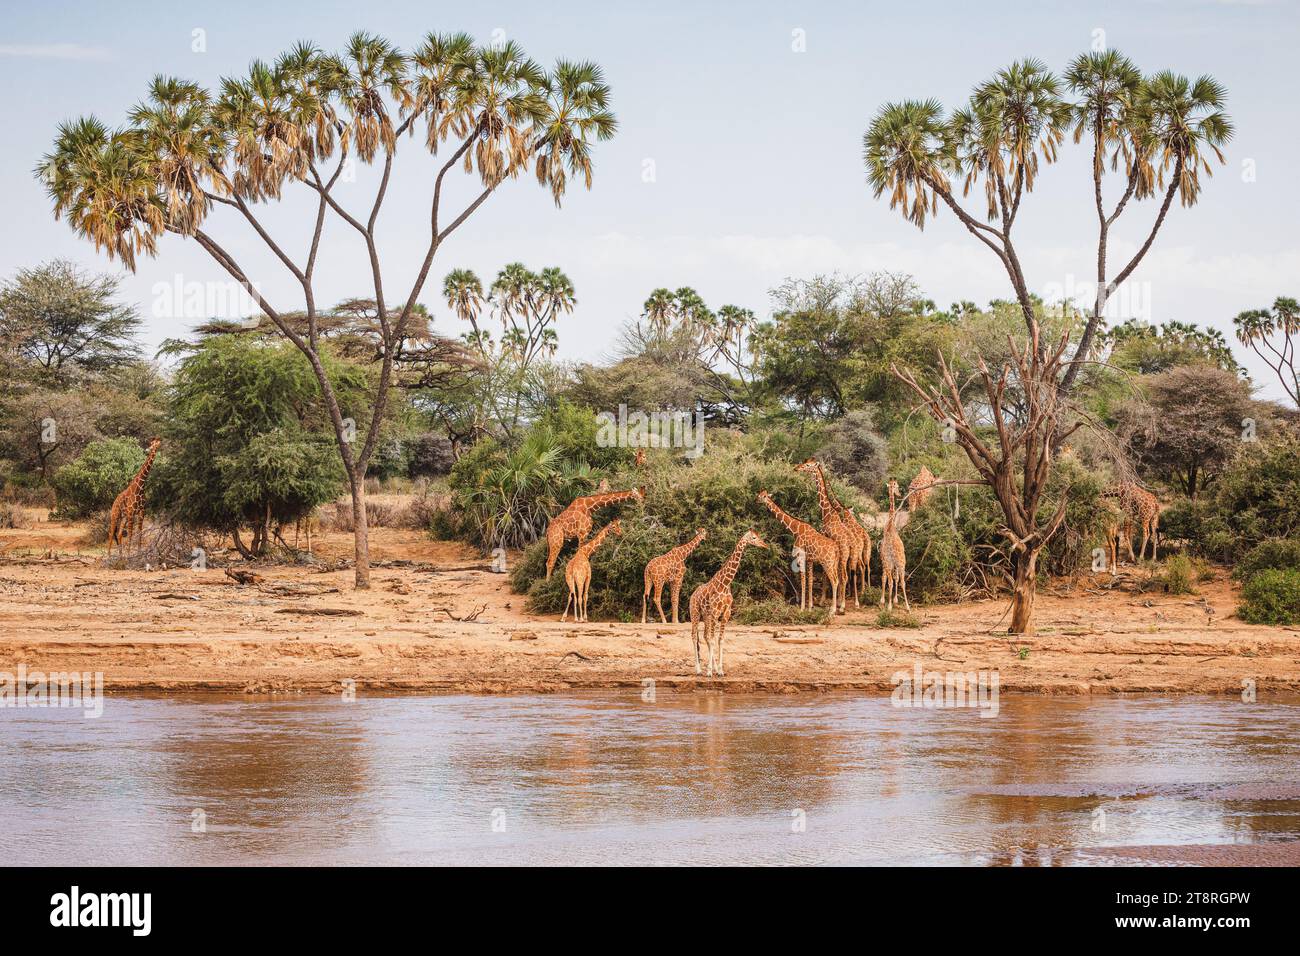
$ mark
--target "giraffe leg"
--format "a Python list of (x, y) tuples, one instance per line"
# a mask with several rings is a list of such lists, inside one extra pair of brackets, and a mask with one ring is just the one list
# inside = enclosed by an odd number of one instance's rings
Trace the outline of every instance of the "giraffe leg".
[(719, 621), (719, 630), (717, 640), (717, 647), (718, 661), (717, 672), (718, 676), (725, 676), (725, 671), (723, 665), (723, 642), (725, 635), (726, 621)]
[(910, 604), (907, 593), (906, 584), (906, 575), (901, 568), (900, 570), (899, 579), (901, 585), (903, 598), (906, 610), (910, 613)]
[(1153, 515), (1151, 522), (1152, 555), (1153, 560), (1158, 560), (1158, 551), (1157, 547), (1158, 535), (1158, 515)]
[(651, 581), (647, 573), (644, 581), (643, 602), (643, 607), (641, 623), (646, 625), (647, 621), (648, 600), (651, 589)]
[[(568, 596), (565, 608), (561, 618), (561, 622), (564, 622), (567, 616), (571, 604), (573, 603), (575, 595), (575, 589), (573, 583), (569, 581), (568, 586)], [(575, 621), (577, 616), (577, 611), (575, 607)]]
[(682, 579), (678, 578), (672, 584), (671, 596), (672, 622), (675, 625), (679, 623), (679, 602)]
[(558, 529), (551, 530), (548, 526), (547, 537), (548, 553), (546, 567), (546, 580), (550, 577), (563, 544), (564, 536), (562, 530)]
[(657, 583), (654, 594), (655, 604), (662, 623), (667, 624), (668, 620), (662, 605), (662, 601), (663, 593), (667, 582), (661, 581)]
[(697, 676), (701, 674), (700, 644), (699, 623), (697, 610), (692, 607), (692, 637), (695, 653), (695, 668)]
[(708, 660), (707, 669), (707, 676), (715, 676), (714, 654), (714, 641), (716, 634), (716, 621), (711, 614), (706, 620), (705, 630)]

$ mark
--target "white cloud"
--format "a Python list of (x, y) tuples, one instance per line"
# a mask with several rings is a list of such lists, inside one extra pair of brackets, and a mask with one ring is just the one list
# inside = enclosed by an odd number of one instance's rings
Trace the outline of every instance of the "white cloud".
[(68, 60), (99, 61), (109, 60), (113, 58), (112, 52), (104, 48), (87, 46), (73, 43), (59, 43), (57, 44), (0, 44), (0, 56)]

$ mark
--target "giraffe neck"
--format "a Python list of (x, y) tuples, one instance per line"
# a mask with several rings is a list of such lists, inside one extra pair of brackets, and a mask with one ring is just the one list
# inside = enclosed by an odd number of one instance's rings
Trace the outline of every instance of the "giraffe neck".
[(819, 502), (823, 523), (823, 525), (837, 517), (829, 499), (825, 481), (819, 468), (814, 473), (817, 483)]
[(786, 528), (797, 536), (805, 534), (809, 531), (815, 530), (809, 525), (783, 511), (771, 498), (765, 498), (764, 503), (769, 509)]
[(150, 448), (150, 450), (133, 483), (137, 489), (142, 486), (149, 473), (157, 453), (157, 447)]
[(612, 527), (608, 525), (598, 531), (588, 542), (581, 546), (579, 550), (583, 552), (586, 556), (590, 556), (600, 545), (609, 533)]
[(842, 512), (846, 510), (829, 485), (825, 480), (823, 468), (818, 463), (817, 468), (817, 473), (819, 481), (836, 512)]
[(704, 538), (703, 534), (698, 533), (693, 539), (673, 549), (670, 553), (673, 557), (683, 560), (691, 554)]
[(729, 558), (714, 576), (713, 581), (716, 590), (729, 589), (734, 578), (738, 571), (743, 553), (748, 544), (742, 539), (736, 546)]
[(634, 490), (622, 491), (597, 494), (578, 499), (575, 503), (581, 502), (584, 507), (589, 510), (631, 498), (637, 494)]

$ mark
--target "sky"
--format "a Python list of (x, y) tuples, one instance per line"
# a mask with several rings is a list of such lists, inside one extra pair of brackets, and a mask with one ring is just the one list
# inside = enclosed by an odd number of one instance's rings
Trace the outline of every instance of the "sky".
[[(17, 3), (3, 0), (0, 22), (0, 81), (8, 92), (0, 164), (0, 277), (55, 257), (122, 276), (122, 296), (140, 308), (150, 346), (232, 308), (224, 273), (192, 242), (171, 236), (130, 276), (55, 219), (33, 171), (62, 121), (91, 113), (117, 126), (159, 72), (212, 85), (305, 39), (335, 49), (356, 29), (379, 33), (408, 49), (429, 32), (466, 31), (485, 43), (511, 38), (545, 66), (559, 58), (597, 61), (606, 71), (620, 131), (595, 149), (593, 189), (572, 185), (560, 210), (530, 176), (505, 185), (442, 247), (422, 299), (445, 334), (462, 332), (437, 293), (452, 268), (473, 268), (486, 283), (508, 262), (561, 267), (575, 284), (578, 305), (558, 326), (561, 360), (606, 359), (652, 288), (693, 286), (714, 309), (730, 302), (770, 315), (769, 291), (787, 277), (907, 271), (936, 303), (1011, 297), (999, 262), (944, 210), (921, 231), (871, 194), (860, 155), (863, 133), (881, 104), (905, 98), (937, 98), (950, 108), (963, 104), (974, 85), (1020, 57), (1035, 56), (1059, 72), (1076, 55), (1100, 45), (1127, 53), (1142, 70), (1214, 75), (1225, 87), (1236, 134), (1195, 208), (1174, 207), (1150, 254), (1115, 300), (1112, 319), (1177, 320), (1220, 328), (1231, 338), (1233, 315), (1300, 292), (1300, 179), (1293, 170), (1300, 151), (1300, 75), (1293, 66), (1300, 39), (1300, 10), (1293, 0), (1134, 0), (1120, 3), (931, 1), (927, 4), (798, 2), (429, 2)], [(1030, 289), (1050, 299), (1086, 291), (1095, 270), (1096, 227), (1086, 146), (1068, 145), (1023, 205), (1015, 232)], [(389, 298), (405, 298), (426, 247), (433, 161), (416, 140), (403, 142), (378, 235)], [(338, 219), (328, 224), (316, 292), (321, 303), (371, 295), (369, 264), (357, 235)], [(207, 224), (279, 309), (301, 307), (301, 289), (242, 224), (221, 210)], [(289, 248), (305, 251), (310, 210), (305, 186), (264, 215)], [(1112, 274), (1141, 243), (1156, 211), (1149, 202), (1131, 205), (1112, 232)], [(376, 178), (364, 166), (337, 193), (352, 211), (368, 209)], [(1267, 369), (1237, 349), (1266, 396), (1282, 395)], [(467, 182), (450, 194), (449, 209), (471, 195)]]

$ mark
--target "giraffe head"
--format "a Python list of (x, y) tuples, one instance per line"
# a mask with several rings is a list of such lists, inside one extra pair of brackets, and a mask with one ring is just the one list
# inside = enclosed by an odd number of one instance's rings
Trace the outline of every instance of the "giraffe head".
[(770, 548), (752, 528), (744, 534), (740, 540), (741, 544), (752, 546), (765, 549)]
[(773, 501), (769, 492), (765, 488), (756, 495), (756, 500), (762, 503), (767, 504)]
[(644, 501), (646, 489), (644, 485), (637, 488), (633, 489), (634, 497), (638, 500)]
[(607, 532), (620, 537), (623, 533), (621, 526), (621, 519), (614, 519), (607, 527)]
[(820, 465), (815, 458), (810, 458), (794, 468), (796, 472), (816, 475), (820, 475)]
[(888, 483), (888, 491), (891, 503), (892, 504), (899, 493), (899, 486), (896, 479), (890, 479)]
[(161, 437), (153, 437), (150, 442), (148, 448), (149, 453), (155, 453), (158, 449), (161, 443)]
[(701, 541), (708, 537), (708, 531), (704, 528), (698, 528), (696, 534), (696, 535)]

